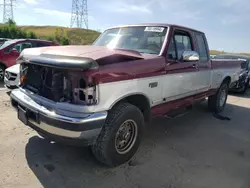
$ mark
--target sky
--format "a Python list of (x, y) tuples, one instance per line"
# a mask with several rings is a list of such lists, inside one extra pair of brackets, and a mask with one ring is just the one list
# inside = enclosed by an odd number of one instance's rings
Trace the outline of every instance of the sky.
[[(246, 52), (250, 53), (250, 0), (88, 0), (89, 28), (102, 31), (109, 27), (126, 24), (147, 23), (157, 22), (158, 23), (168, 23), (182, 25), (197, 29), (203, 31), (207, 37), (210, 49), (217, 50), (221, 50), (231, 52)], [(14, 11), (14, 18), (18, 25), (55, 25), (69, 27), (71, 14), (72, 0), (16, 0)], [(2, 14), (3, 10), (1, 6), (0, 11), (0, 17)], [(4, 1), (0, 0), (0, 4)]]

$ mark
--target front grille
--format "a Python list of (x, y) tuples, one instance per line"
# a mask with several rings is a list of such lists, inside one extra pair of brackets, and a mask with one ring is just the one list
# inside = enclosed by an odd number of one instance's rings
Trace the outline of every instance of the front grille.
[(6, 71), (5, 73), (5, 77), (6, 79), (11, 81), (15, 81), (17, 77), (17, 74)]
[(58, 101), (64, 97), (64, 81), (65, 71), (63, 70), (38, 65), (30, 64), (24, 64), (22, 68), (22, 70), (26, 70), (25, 74), (26, 76), (24, 83), (22, 83), (22, 86), (27, 89), (35, 93), (51, 100)]

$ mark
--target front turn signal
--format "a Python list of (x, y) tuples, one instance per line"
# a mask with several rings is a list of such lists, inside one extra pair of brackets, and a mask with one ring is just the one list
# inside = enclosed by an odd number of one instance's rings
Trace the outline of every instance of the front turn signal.
[(22, 75), (20, 80), (21, 82), (21, 85), (22, 83), (23, 85), (26, 78), (24, 74), (23, 77)]

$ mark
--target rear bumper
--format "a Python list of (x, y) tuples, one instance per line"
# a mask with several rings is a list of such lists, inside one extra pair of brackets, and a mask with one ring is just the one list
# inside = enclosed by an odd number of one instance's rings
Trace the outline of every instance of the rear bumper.
[(11, 91), (11, 101), (13, 106), (17, 109), (23, 109), (26, 113), (27, 121), (27, 125), (42, 134), (54, 141), (60, 141), (67, 142), (74, 145), (90, 145), (94, 143), (100, 132), (107, 116), (107, 111), (101, 112), (86, 114), (81, 118), (70, 117), (57, 114), (53, 111), (39, 104), (24, 93), (19, 89)]

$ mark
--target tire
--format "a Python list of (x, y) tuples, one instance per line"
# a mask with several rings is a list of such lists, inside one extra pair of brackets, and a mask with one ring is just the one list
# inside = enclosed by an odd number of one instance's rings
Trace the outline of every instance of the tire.
[[(218, 90), (215, 95), (209, 97), (208, 100), (208, 106), (211, 111), (217, 113), (219, 113), (223, 111), (226, 104), (228, 93), (228, 88), (229, 90), (228, 84), (227, 82), (223, 82)], [(224, 95), (224, 99), (223, 102), (220, 100), (222, 96), (221, 97), (222, 93)]]
[[(100, 134), (97, 139), (94, 145), (92, 145), (92, 151), (98, 161), (108, 166), (117, 166), (122, 164), (126, 162), (131, 159), (136, 152), (139, 147), (144, 127), (144, 118), (140, 110), (135, 106), (131, 104), (127, 103), (120, 103), (113, 108), (108, 114), (108, 116)], [(122, 149), (120, 143), (126, 141), (121, 141), (117, 138), (123, 137), (125, 139), (123, 127), (130, 127), (128, 126), (135, 127), (132, 131), (127, 131), (131, 133), (126, 135), (129, 139), (127, 149), (122, 152)], [(124, 147), (126, 148), (126, 143)]]
[(3, 81), (4, 80), (4, 76), (5, 68), (4, 66), (0, 64), (0, 81)]

